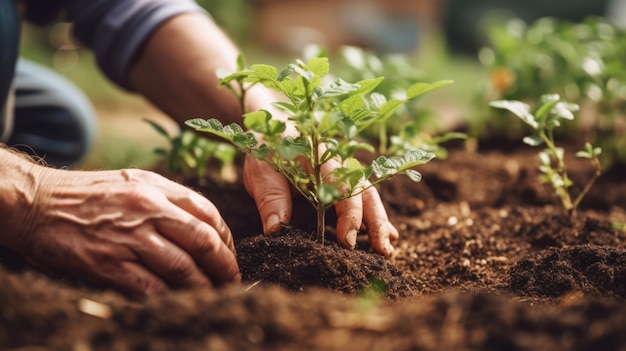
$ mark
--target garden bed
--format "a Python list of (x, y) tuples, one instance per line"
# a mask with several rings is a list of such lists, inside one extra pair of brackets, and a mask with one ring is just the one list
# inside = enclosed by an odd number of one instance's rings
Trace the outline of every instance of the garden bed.
[[(254, 205), (240, 184), (210, 184), (199, 187), (192, 181), (184, 181), (207, 195), (220, 209), (237, 238), (238, 257), (244, 279), (242, 286), (218, 290), (179, 291), (134, 302), (114, 292), (96, 289), (38, 272), (7, 251), (0, 256), (0, 349), (15, 349), (26, 346), (39, 346), (28, 350), (416, 350), (626, 350), (626, 303), (626, 232), (615, 229), (612, 224), (626, 222), (626, 184), (622, 169), (615, 168), (599, 178), (574, 218), (566, 217), (551, 189), (538, 183), (536, 150), (523, 148), (507, 150), (486, 150), (475, 152), (454, 148), (446, 161), (436, 160), (417, 169), (425, 176), (420, 184), (399, 176), (378, 187), (389, 214), (401, 235), (395, 254), (389, 261), (370, 252), (366, 235), (360, 236), (357, 250), (351, 251), (338, 247), (331, 227), (324, 248), (312, 240), (315, 215), (307, 202), (296, 202), (293, 225), (274, 237), (260, 237), (261, 227)], [(592, 174), (585, 161), (568, 160), (568, 170), (575, 184), (583, 184)]]

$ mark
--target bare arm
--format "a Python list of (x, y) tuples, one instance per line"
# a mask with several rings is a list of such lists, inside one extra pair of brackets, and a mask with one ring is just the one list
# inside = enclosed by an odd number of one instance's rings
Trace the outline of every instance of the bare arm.
[[(242, 112), (237, 100), (228, 90), (217, 87), (216, 69), (236, 70), (236, 59), (240, 52), (220, 28), (206, 15), (199, 13), (189, 13), (177, 16), (165, 22), (151, 37), (131, 68), (130, 81), (134, 88), (180, 123), (191, 118), (218, 118), (224, 123), (241, 123)], [(273, 101), (270, 93), (262, 89), (255, 89), (248, 99), (251, 109), (270, 108), (269, 103)]]

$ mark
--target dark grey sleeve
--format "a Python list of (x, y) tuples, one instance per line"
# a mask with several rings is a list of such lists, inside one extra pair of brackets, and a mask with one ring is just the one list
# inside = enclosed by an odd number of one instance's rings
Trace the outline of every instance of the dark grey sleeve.
[(127, 74), (136, 55), (151, 33), (165, 21), (179, 14), (191, 12), (205, 12), (194, 0), (72, 0), (67, 3), (67, 18), (74, 23), (73, 34), (80, 42), (94, 52), (98, 63), (105, 75), (124, 88), (132, 90), (127, 79)]

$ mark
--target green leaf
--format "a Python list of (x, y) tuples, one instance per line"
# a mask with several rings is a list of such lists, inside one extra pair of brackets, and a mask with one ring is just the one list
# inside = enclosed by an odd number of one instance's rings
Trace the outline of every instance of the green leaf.
[(237, 71), (243, 71), (245, 67), (245, 57), (241, 54), (239, 54), (236, 61), (237, 63)]
[(541, 137), (540, 135), (536, 134), (529, 136), (523, 138), (523, 142), (531, 146), (537, 146), (541, 145), (544, 141)]
[(490, 102), (490, 106), (497, 108), (505, 109), (511, 112), (520, 118), (521, 120), (535, 129), (539, 128), (539, 125), (532, 114), (529, 105), (525, 103), (518, 101), (502, 100), (497, 101)]
[(409, 87), (407, 91), (407, 100), (411, 100), (426, 93), (440, 88), (449, 85), (454, 82), (451, 80), (441, 80), (431, 83), (416, 83)]
[(402, 106), (405, 102), (405, 101), (394, 99), (390, 99), (381, 106), (378, 116), (376, 118), (376, 122), (381, 122), (381, 123), (385, 121), (393, 115), (398, 108)]
[(379, 86), (380, 84), (384, 79), (384, 77), (378, 77), (378, 78), (362, 80), (356, 83), (360, 86), (359, 89), (354, 92), (355, 95), (365, 95), (369, 93)]
[(260, 110), (244, 114), (244, 124), (247, 128), (270, 137), (277, 135), (285, 131), (287, 125), (283, 122), (278, 120), (272, 119), (272, 116), (270, 112), (266, 110)]
[(168, 140), (172, 138), (170, 136), (169, 134), (162, 126), (155, 122), (148, 119), (144, 119), (144, 121), (148, 123), (157, 133), (167, 138)]
[(319, 201), (324, 204), (331, 204), (337, 200), (341, 197), (341, 192), (334, 186), (330, 184), (321, 184), (317, 191), (317, 196)]
[[(411, 168), (431, 161), (435, 156), (435, 154), (431, 152), (427, 152), (419, 149), (408, 150), (403, 156), (390, 156), (392, 157), (379, 156), (372, 164), (373, 171), (379, 179), (388, 177), (399, 174), (404, 174)], [(417, 178), (416, 177), (415, 173), (409, 171), (411, 179)]]
[(583, 150), (579, 151), (575, 154), (577, 156), (576, 157), (593, 159), (594, 158), (600, 155), (602, 151), (601, 148), (597, 147), (594, 148), (591, 143), (587, 142), (586, 142)]
[(420, 182), (422, 179), (422, 174), (417, 171), (410, 169), (408, 169), (404, 171), (404, 175), (405, 173), (412, 181), (416, 182)]
[(361, 87), (357, 84), (348, 83), (343, 80), (339, 78), (332, 83), (325, 87), (321, 89), (321, 93), (319, 94), (320, 98), (338, 97), (339, 96), (346, 95), (353, 92), (358, 90)]
[(464, 133), (456, 132), (448, 132), (442, 135), (433, 137), (430, 141), (431, 144), (438, 145), (445, 142), (452, 140), (459, 139), (467, 139), (468, 135)]
[(288, 136), (283, 139), (282, 143), (276, 150), (279, 155), (283, 158), (288, 160), (292, 160), (299, 156), (305, 156), (311, 152), (311, 147), (307, 139), (303, 137), (299, 137), (295, 138)]
[(307, 70), (313, 72), (314, 76), (321, 78), (327, 75), (329, 71), (329, 63), (327, 57), (313, 57), (307, 62), (306, 67)]
[(193, 128), (198, 131), (207, 132), (223, 138), (229, 141), (242, 150), (248, 152), (259, 143), (256, 138), (252, 133), (246, 133), (238, 124), (233, 123), (224, 127), (219, 120), (215, 119), (203, 120), (205, 119), (197, 118), (185, 121), (185, 124)]
[(298, 108), (294, 105), (292, 103), (286, 102), (276, 102), (272, 103), (272, 106), (276, 107), (277, 109), (283, 112), (294, 115), (298, 112)]
[(370, 97), (370, 102), (372, 106), (375, 110), (380, 110), (385, 103), (387, 102), (387, 98), (382, 94), (378, 93), (372, 93)]
[(537, 120), (544, 120), (547, 116), (553, 109), (557, 104), (561, 97), (557, 94), (546, 94), (541, 97), (540, 100), (541, 105), (538, 109), (535, 114)]
[(293, 72), (293, 70), (290, 66), (286, 66), (277, 76), (277, 81), (281, 82), (288, 78)]

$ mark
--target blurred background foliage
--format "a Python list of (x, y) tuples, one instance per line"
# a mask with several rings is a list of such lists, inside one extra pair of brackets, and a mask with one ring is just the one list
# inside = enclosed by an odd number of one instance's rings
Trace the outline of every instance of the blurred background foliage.
[[(394, 81), (433, 81), (451, 78), (455, 83), (421, 98), (412, 113), (424, 117), (414, 121), (422, 128), (439, 132), (443, 130), (462, 130), (479, 139), (491, 133), (516, 133), (511, 120), (488, 108), (489, 100), (514, 98), (530, 102), (546, 93), (560, 93), (566, 100), (582, 104), (593, 118), (589, 123), (597, 133), (587, 138), (611, 138), (617, 158), (626, 158), (623, 131), (626, 40), (620, 22), (624, 17), (625, 0), (473, 0), (387, 0), (289, 0), (197, 0), (241, 48), (249, 63), (268, 63), (279, 67), (302, 54), (301, 49), (312, 42), (328, 47), (331, 65), (335, 62), (341, 71), (341, 46), (336, 43), (358, 46), (380, 58), (381, 62), (396, 63), (407, 67), (392, 66)], [(178, 128), (159, 111), (140, 97), (115, 86), (100, 73), (91, 54), (71, 38), (71, 25), (62, 21), (43, 27), (24, 24), (21, 51), (22, 56), (54, 68), (84, 90), (92, 100), (100, 119), (100, 133), (97, 144), (82, 166), (86, 168), (151, 167), (158, 159), (152, 150), (170, 145), (142, 119), (149, 119), (158, 123), (169, 133), (178, 133)], [(356, 72), (345, 69), (345, 73), (354, 78)]]

